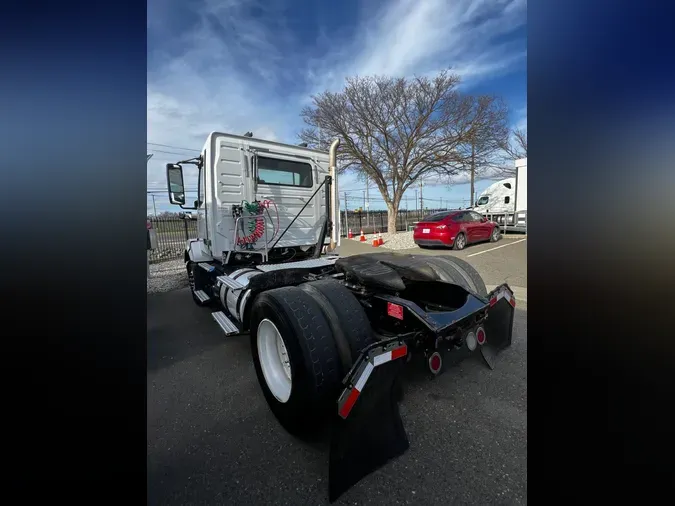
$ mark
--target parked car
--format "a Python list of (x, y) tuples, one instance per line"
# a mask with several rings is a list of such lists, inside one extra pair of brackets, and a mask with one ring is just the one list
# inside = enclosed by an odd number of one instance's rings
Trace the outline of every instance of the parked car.
[(484, 241), (497, 242), (501, 237), (501, 230), (498, 224), (489, 220), (477, 212), (469, 210), (454, 210), (440, 212), (427, 216), (420, 222), (416, 224), (413, 234), (414, 243), (423, 248), (434, 246), (448, 246), (460, 251), (469, 244)]

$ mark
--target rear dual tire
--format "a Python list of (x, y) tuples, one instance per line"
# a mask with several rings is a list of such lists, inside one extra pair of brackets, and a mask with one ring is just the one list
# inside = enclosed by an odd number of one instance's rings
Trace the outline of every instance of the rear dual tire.
[(344, 286), (332, 281), (319, 281), (295, 287), (284, 287), (261, 293), (254, 302), (251, 311), (251, 347), (254, 366), (264, 396), (271, 410), (282, 426), (292, 435), (303, 436), (316, 432), (333, 409), (340, 391), (342, 378), (362, 348), (372, 342), (370, 327), (365, 313), (356, 299)]

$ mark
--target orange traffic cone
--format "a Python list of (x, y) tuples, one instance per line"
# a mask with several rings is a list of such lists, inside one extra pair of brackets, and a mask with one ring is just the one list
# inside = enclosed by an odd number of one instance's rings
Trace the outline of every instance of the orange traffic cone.
[(374, 247), (378, 247), (379, 245), (379, 240), (377, 236), (374, 236), (372, 242), (372, 246)]
[(366, 242), (366, 238), (362, 229), (361, 229), (359, 241), (362, 242)]
[(378, 245), (380, 246), (384, 244), (384, 238), (383, 240), (382, 234), (378, 234)]
[(348, 239), (353, 239), (353, 233), (351, 229), (351, 227), (348, 231)]

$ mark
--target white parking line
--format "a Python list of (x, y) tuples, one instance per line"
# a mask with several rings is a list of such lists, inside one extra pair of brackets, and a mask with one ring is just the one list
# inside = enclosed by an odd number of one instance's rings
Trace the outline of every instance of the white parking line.
[(483, 254), (484, 253), (490, 252), (498, 249), (516, 244), (526, 241), (528, 239), (520, 239), (522, 240), (515, 241), (508, 244), (506, 244), (475, 253), (471, 254), (472, 255), (467, 255), (467, 258)]

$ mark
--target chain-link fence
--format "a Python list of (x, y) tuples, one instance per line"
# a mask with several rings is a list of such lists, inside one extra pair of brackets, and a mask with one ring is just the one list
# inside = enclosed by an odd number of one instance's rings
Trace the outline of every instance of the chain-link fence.
[(150, 251), (149, 257), (150, 263), (154, 263), (183, 257), (185, 249), (186, 241), (197, 237), (197, 221), (192, 219), (172, 218), (165, 218), (149, 217), (157, 241), (156, 248)]
[[(183, 257), (186, 241), (197, 237), (197, 221), (193, 219), (186, 219), (175, 217), (148, 217), (155, 232), (157, 248), (151, 250), (149, 254), (149, 263), (156, 263)], [(387, 232), (387, 211), (377, 211), (361, 212), (347, 211), (347, 224), (344, 223), (345, 211), (341, 212), (342, 227), (341, 234), (346, 237), (350, 228), (355, 235), (359, 234), (362, 229), (366, 234), (378, 232)], [(400, 210), (397, 214), (397, 231), (403, 231), (410, 230), (414, 223), (421, 221), (423, 217), (433, 213), (442, 211), (445, 209), (425, 209), (424, 211), (416, 210)]]
[[(379, 210), (364, 212), (347, 211), (347, 222), (345, 225), (345, 213), (344, 209), (341, 213), (342, 228), (341, 233), (343, 237), (347, 235), (350, 227), (354, 235), (358, 235), (362, 229), (365, 234), (379, 232), (386, 233), (388, 228), (388, 214), (386, 210)], [(396, 225), (397, 231), (405, 231), (410, 230), (414, 223), (421, 221), (424, 217), (434, 213), (446, 210), (447, 209), (426, 209), (424, 210), (399, 210), (397, 214)]]

